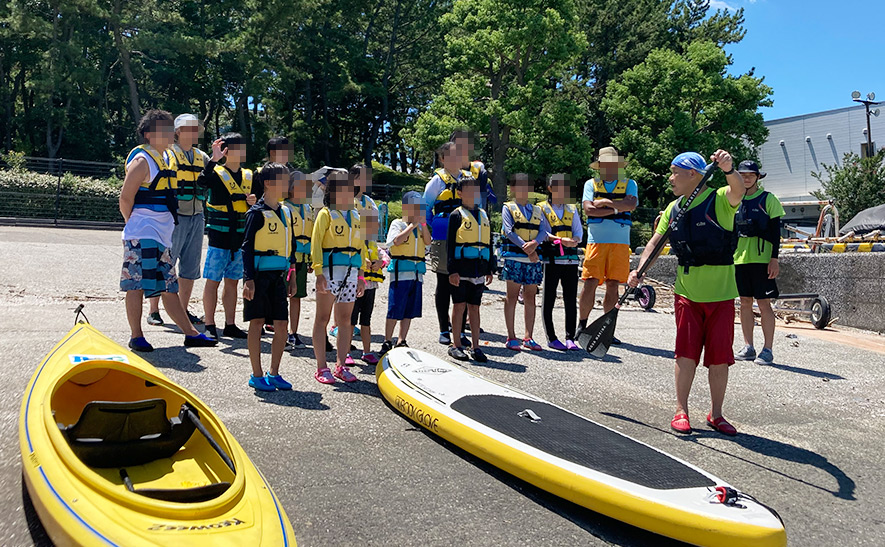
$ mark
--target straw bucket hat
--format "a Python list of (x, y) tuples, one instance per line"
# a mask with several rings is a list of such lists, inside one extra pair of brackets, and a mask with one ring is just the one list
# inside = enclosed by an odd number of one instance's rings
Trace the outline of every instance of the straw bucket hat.
[(594, 169), (599, 169), (599, 163), (616, 163), (621, 167), (626, 166), (626, 159), (620, 155), (617, 149), (613, 147), (604, 147), (599, 151), (599, 155), (597, 160), (591, 163), (590, 167)]

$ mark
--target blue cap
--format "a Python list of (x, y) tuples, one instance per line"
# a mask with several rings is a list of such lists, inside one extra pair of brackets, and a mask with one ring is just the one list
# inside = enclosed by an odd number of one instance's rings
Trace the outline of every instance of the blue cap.
[(706, 162), (700, 154), (695, 152), (684, 152), (675, 157), (671, 163), (673, 165), (685, 169), (694, 170), (700, 173), (706, 172), (707, 166)]
[(423, 196), (419, 192), (415, 191), (408, 191), (403, 195), (402, 200), (402, 204), (423, 204)]

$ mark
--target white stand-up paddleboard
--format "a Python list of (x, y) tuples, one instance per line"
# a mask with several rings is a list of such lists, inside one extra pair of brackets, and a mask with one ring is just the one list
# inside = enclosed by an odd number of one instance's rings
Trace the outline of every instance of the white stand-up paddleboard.
[(542, 489), (587, 508), (638, 527), (695, 545), (732, 547), (740, 545), (759, 547), (787, 545), (784, 526), (775, 512), (703, 470), (609, 428), (550, 403), (473, 374), (466, 369), (415, 349), (400, 348), (389, 351), (378, 365), (376, 374), (381, 394), (397, 411), (439, 436), (495, 466)]

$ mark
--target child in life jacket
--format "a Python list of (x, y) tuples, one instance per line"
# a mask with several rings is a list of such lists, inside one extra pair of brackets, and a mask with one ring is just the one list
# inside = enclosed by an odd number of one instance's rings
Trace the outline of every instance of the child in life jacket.
[[(363, 256), (365, 289), (364, 294), (356, 299), (351, 316), (350, 323), (354, 328), (358, 327), (363, 349), (360, 359), (369, 364), (377, 364), (378, 358), (376, 354), (371, 351), (371, 316), (373, 312), (377, 288), (384, 279), (383, 271), (388, 262), (386, 252), (379, 248), (375, 239), (378, 233), (378, 209), (367, 208), (361, 215), (361, 221), (366, 236)], [(353, 364), (353, 360), (349, 355), (345, 363)]]
[(298, 330), (300, 322), (301, 302), (307, 295), (307, 276), (312, 270), (310, 254), (310, 244), (314, 222), (315, 213), (310, 203), (310, 190), (312, 181), (303, 172), (293, 170), (290, 174), (288, 196), (283, 204), (291, 210), (294, 247), (293, 262), (289, 270), (289, 334), (287, 338), (286, 349), (291, 350), (304, 349), (305, 345), (298, 334)]
[[(247, 213), (242, 250), (244, 263), (243, 313), (244, 319), (249, 325), (247, 342), (252, 370), (248, 385), (259, 391), (291, 390), (293, 386), (278, 373), (286, 341), (286, 330), (288, 315), (287, 295), (290, 291), (289, 286), (295, 282), (287, 276), (294, 256), (293, 220), (291, 210), (280, 202), (288, 190), (289, 172), (285, 164), (269, 163), (262, 168), (264, 179), (264, 195)], [(270, 371), (263, 375), (261, 361), (261, 333), (266, 319), (271, 320), (274, 327)]]
[(317, 213), (312, 234), (311, 245), (312, 266), (316, 279), (316, 313), (313, 332), (314, 352), (318, 363), (315, 377), (320, 383), (333, 384), (338, 378), (346, 382), (358, 381), (345, 362), (352, 339), (351, 328), (341, 329), (337, 338), (336, 366), (334, 372), (327, 367), (325, 349), (319, 341), (324, 339), (326, 330), (334, 308), (337, 324), (349, 326), (355, 300), (364, 293), (365, 287), (363, 264), (363, 253), (365, 246), (360, 217), (354, 206), (352, 185), (346, 170), (334, 170), (328, 174), (324, 197), (324, 207)]
[(393, 335), (396, 324), (400, 323), (397, 346), (407, 346), (406, 341), (412, 319), (420, 317), (422, 310), (423, 279), (427, 269), (425, 261), (426, 248), (431, 242), (431, 233), (426, 222), (426, 217), (423, 207), (423, 197), (419, 192), (412, 191), (404, 194), (402, 200), (403, 218), (392, 221), (387, 236), (388, 251), (391, 259), (387, 269), (390, 277), (387, 318), (385, 328), (385, 339), (381, 351), (381, 356), (394, 347)]

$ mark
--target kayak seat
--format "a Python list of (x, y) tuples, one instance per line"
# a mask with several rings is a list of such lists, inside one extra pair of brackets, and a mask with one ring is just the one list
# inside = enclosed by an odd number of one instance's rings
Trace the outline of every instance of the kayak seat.
[(184, 407), (177, 418), (167, 419), (166, 400), (158, 398), (134, 402), (94, 401), (87, 403), (76, 423), (69, 426), (59, 425), (75, 454), (89, 467), (104, 468), (134, 466), (173, 456), (190, 438), (196, 429), (194, 423), (187, 418)]

